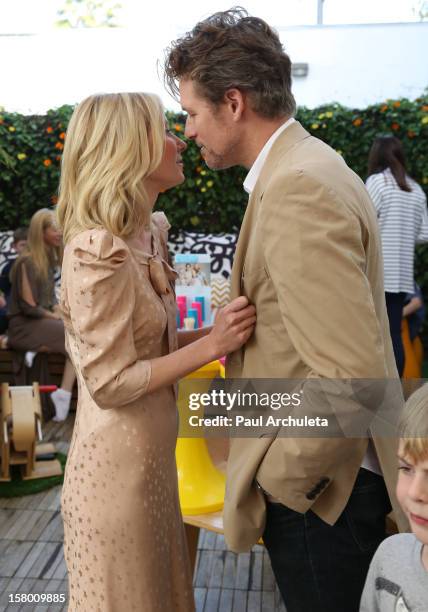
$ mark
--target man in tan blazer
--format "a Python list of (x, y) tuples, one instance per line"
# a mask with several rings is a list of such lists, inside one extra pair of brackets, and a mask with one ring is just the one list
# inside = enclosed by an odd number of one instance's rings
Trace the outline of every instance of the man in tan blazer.
[[(179, 91), (182, 107), (187, 111), (186, 136), (195, 139), (208, 166), (219, 169), (241, 164), (249, 170), (244, 186), (250, 197), (240, 232), (232, 273), (232, 297), (245, 294), (257, 309), (257, 330), (245, 346), (227, 359), (228, 378), (302, 379), (303, 389), (315, 379), (326, 382), (336, 379), (398, 379), (385, 308), (381, 252), (375, 211), (362, 181), (347, 167), (342, 157), (321, 141), (311, 136), (293, 117), (295, 104), (291, 91), (290, 62), (275, 32), (264, 21), (247, 16), (240, 8), (211, 16), (171, 46), (165, 64), (166, 80), (172, 90)], [(227, 543), (235, 551), (247, 551), (263, 536), (288, 612), (356, 612), (370, 560), (385, 534), (385, 518), (395, 503), (396, 441), (383, 436), (369, 442), (368, 437), (285, 437), (277, 435), (233, 439), (228, 465), (224, 520)], [(347, 395), (338, 398), (344, 417), (352, 415), (356, 403)], [(302, 400), (302, 415), (309, 405)]]

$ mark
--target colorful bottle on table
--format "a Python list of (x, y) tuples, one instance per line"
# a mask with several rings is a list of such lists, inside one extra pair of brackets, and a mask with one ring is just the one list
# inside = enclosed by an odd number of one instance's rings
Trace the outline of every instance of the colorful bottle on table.
[(198, 310), (194, 308), (192, 308), (188, 310), (187, 314), (187, 318), (193, 318), (195, 322), (194, 330), (195, 329), (196, 329), (200, 326), (198, 325), (199, 319), (198, 314)]
[(177, 296), (176, 300), (178, 309), (180, 314), (180, 329), (184, 324), (184, 320), (187, 316), (187, 301), (185, 296)]
[(202, 319), (205, 323), (206, 319), (205, 308), (205, 297), (203, 296), (196, 296), (194, 300), (195, 302), (199, 302), (201, 304), (202, 314)]
[(203, 325), (202, 306), (200, 302), (197, 302), (195, 301), (191, 303), (191, 309), (195, 309), (197, 311), (198, 315), (198, 327), (202, 327)]

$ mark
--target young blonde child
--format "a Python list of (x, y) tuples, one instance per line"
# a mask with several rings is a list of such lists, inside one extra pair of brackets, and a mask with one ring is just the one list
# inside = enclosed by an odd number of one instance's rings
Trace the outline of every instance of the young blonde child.
[(385, 540), (378, 549), (371, 563), (362, 596), (360, 612), (428, 612), (428, 384), (425, 384), (408, 398), (400, 428), (400, 438), (398, 456), (399, 464), (398, 468), (397, 497), (401, 506), (408, 517), (412, 533), (395, 535)]

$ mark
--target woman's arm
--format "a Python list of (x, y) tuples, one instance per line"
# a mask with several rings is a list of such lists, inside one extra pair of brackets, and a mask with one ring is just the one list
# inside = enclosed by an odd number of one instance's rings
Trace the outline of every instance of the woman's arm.
[(163, 386), (169, 385), (205, 364), (210, 362), (238, 349), (248, 340), (253, 331), (256, 319), (254, 306), (249, 305), (247, 297), (241, 296), (234, 300), (219, 312), (214, 325), (208, 334), (168, 355), (151, 361), (151, 376), (147, 391), (154, 391)]
[(402, 314), (403, 317), (406, 317), (412, 314), (418, 310), (423, 306), (423, 304), (422, 299), (417, 296), (413, 296), (410, 301), (404, 306)]
[(209, 326), (201, 328), (194, 330), (178, 330), (178, 348), (181, 348), (198, 340), (209, 334), (214, 326)]
[(21, 281), (20, 285), (21, 291), (20, 290), (21, 298), (21, 307), (24, 315), (35, 318), (45, 318), (58, 319), (60, 318), (59, 313), (52, 312), (38, 305), (35, 300), (29, 279), (25, 263), (21, 264)]
[[(87, 234), (71, 255), (72, 260), (65, 264), (65, 275), (63, 281), (64, 309), (69, 311), (73, 325), (76, 347), (80, 355), (81, 370), (91, 396), (100, 408), (116, 408), (133, 402), (143, 395), (176, 382), (180, 378), (203, 365), (240, 347), (251, 335), (255, 322), (255, 311), (245, 297), (238, 298), (219, 313), (214, 328), (206, 335), (168, 355), (152, 359), (140, 359), (135, 346), (133, 323), (135, 312), (134, 270), (128, 248), (122, 240), (99, 230)], [(150, 327), (150, 318), (145, 324)], [(151, 316), (148, 308), (147, 317)]]

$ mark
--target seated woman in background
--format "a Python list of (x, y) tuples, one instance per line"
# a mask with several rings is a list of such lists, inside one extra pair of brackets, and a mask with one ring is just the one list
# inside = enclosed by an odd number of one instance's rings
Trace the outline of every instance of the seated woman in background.
[(62, 236), (56, 225), (54, 212), (47, 209), (41, 209), (33, 215), (29, 228), (27, 246), (18, 258), (11, 271), (12, 286), (8, 314), (10, 319), (8, 331), (8, 344), (11, 349), (28, 352), (51, 352), (64, 354), (66, 359), (61, 388), (51, 394), (55, 410), (55, 421), (65, 420), (70, 406), (71, 394), (75, 379), (74, 370), (65, 350), (64, 325), (61, 319), (55, 294), (55, 285), (54, 274), (62, 259)]

